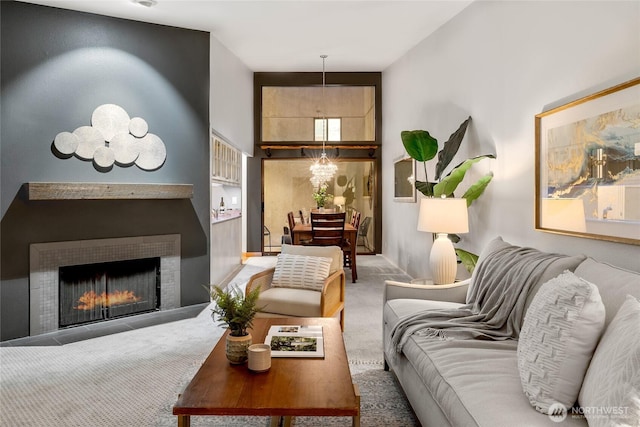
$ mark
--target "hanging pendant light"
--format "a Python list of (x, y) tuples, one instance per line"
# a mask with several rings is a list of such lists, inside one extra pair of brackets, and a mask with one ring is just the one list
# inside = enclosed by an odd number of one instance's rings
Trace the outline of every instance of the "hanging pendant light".
[(322, 76), (322, 101), (323, 105), (322, 118), (322, 152), (320, 158), (309, 167), (312, 174), (310, 180), (314, 187), (320, 187), (326, 184), (335, 174), (337, 170), (337, 165), (333, 164), (328, 158), (325, 150), (325, 146), (327, 133), (326, 105), (325, 98), (325, 60), (328, 55), (321, 55), (323, 63)]

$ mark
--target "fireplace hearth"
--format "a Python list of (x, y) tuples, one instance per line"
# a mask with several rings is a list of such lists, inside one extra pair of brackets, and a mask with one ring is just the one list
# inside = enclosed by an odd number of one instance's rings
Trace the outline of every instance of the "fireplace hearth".
[[(157, 310), (168, 310), (180, 307), (180, 245), (180, 234), (162, 235), (30, 244), (30, 274), (29, 278), (30, 320), (30, 336), (56, 331), (61, 328)], [(75, 284), (70, 289), (64, 280)], [(147, 264), (140, 272), (140, 263)], [(145, 283), (139, 286), (131, 282)]]

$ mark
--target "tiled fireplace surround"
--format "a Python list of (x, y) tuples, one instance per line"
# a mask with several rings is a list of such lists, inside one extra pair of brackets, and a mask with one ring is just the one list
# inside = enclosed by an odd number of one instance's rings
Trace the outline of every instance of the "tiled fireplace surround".
[(30, 336), (37, 335), (58, 330), (59, 317), (59, 268), (66, 266), (156, 257), (160, 257), (161, 297), (161, 311), (180, 307), (180, 234), (145, 236), (30, 244)]

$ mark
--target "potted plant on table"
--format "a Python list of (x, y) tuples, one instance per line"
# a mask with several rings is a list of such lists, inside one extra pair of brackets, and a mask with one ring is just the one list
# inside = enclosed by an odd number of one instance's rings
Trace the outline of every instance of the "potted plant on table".
[(312, 195), (316, 203), (318, 209), (323, 209), (328, 199), (333, 198), (333, 195), (327, 193), (327, 186), (326, 184), (322, 184)]
[(233, 364), (241, 364), (247, 362), (247, 354), (248, 348), (252, 343), (252, 336), (248, 331), (252, 326), (252, 322), (256, 314), (260, 310), (257, 304), (260, 291), (259, 286), (245, 295), (237, 286), (231, 285), (229, 290), (216, 285), (211, 289), (210, 293), (212, 300), (216, 303), (216, 307), (212, 309), (212, 320), (221, 322), (219, 323), (230, 330), (226, 340), (226, 355), (228, 360)]

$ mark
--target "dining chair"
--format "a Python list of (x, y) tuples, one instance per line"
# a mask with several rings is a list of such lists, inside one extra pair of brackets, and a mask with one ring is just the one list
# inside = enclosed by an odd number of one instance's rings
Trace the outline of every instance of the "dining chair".
[(361, 224), (357, 234), (357, 243), (359, 246), (360, 242), (365, 246), (366, 250), (371, 251), (369, 242), (368, 237), (369, 228), (371, 223), (371, 217), (365, 217)]
[(312, 238), (310, 244), (317, 246), (337, 246), (342, 247), (345, 241), (344, 236), (344, 229), (346, 218), (346, 213), (323, 213), (311, 212), (310, 216), (311, 220)]
[(294, 235), (295, 219), (293, 211), (291, 211), (287, 213), (287, 217), (288, 225), (290, 233), (291, 240), (293, 243), (294, 239)]
[(268, 239), (269, 245), (268, 243), (269, 248), (269, 252), (271, 252), (272, 243), (271, 242), (271, 233), (268, 227), (267, 226), (263, 226), (263, 237), (268, 237)]
[(358, 229), (360, 222), (361, 216), (361, 212), (358, 211), (354, 209), (352, 211), (350, 223), (355, 229)]
[[(296, 217), (295, 217), (293, 212), (291, 211), (289, 212), (288, 212), (287, 216), (289, 227), (291, 242), (295, 242), (294, 234), (294, 230), (296, 223)], [(311, 243), (311, 239), (304, 239), (300, 238), (299, 244), (304, 245), (310, 245)], [(304, 225), (302, 211), (300, 211), (300, 223)]]
[(285, 225), (284, 227), (283, 225), (283, 234), (281, 238), (281, 245), (285, 244), (289, 244), (289, 245), (293, 244), (291, 232), (289, 227)]
[[(355, 242), (351, 242), (347, 240), (343, 245), (344, 267), (352, 269), (353, 273), (353, 262), (351, 258), (351, 245), (356, 245), (357, 241), (357, 237)], [(356, 230), (356, 237), (358, 234), (358, 230), (360, 223), (361, 213), (354, 209), (352, 211), (350, 223)]]

